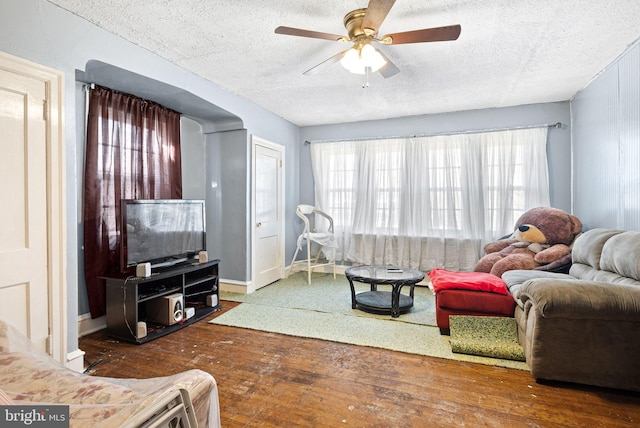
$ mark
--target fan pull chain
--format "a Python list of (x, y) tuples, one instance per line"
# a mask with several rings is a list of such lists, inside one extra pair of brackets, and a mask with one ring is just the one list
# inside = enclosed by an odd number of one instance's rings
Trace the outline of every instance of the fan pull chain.
[(369, 87), (369, 73), (370, 67), (366, 66), (368, 67), (365, 67), (365, 71), (366, 79), (365, 83), (363, 83), (362, 88), (365, 89)]

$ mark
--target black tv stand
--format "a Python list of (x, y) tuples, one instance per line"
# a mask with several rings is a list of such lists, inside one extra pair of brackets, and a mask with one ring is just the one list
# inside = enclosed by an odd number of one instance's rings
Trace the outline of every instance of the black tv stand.
[[(219, 281), (218, 270), (220, 259), (204, 262), (188, 262), (160, 269), (147, 278), (133, 277), (106, 277), (107, 332), (110, 336), (138, 344), (144, 343), (170, 333), (200, 320), (221, 308), (219, 301)], [(174, 324), (161, 324), (147, 318), (147, 303), (177, 293), (182, 294), (185, 308), (194, 308), (195, 316)], [(145, 323), (146, 335), (138, 333), (138, 323)]]

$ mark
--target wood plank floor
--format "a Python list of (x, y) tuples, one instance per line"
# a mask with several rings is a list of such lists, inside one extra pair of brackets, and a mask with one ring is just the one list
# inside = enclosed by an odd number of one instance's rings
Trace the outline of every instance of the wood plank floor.
[[(226, 428), (241, 427), (334, 427), (339, 426), (376, 427), (620, 427), (640, 425), (640, 394), (628, 392), (560, 383), (536, 383), (529, 372), (447, 360), (318, 340), (298, 338), (238, 328), (207, 324), (210, 317), (171, 334), (142, 345), (134, 345), (109, 338), (103, 331), (80, 338), (80, 346), (88, 363), (103, 359), (90, 372), (99, 376), (144, 378), (173, 374), (183, 370), (197, 368), (211, 373), (218, 383), (222, 426)], [(224, 307), (216, 316), (237, 305), (231, 302), (222, 302)]]

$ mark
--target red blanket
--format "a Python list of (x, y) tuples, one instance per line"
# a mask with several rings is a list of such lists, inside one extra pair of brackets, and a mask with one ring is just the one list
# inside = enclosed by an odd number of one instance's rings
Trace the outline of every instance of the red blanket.
[(434, 268), (427, 274), (430, 277), (433, 288), (436, 293), (440, 290), (445, 289), (461, 289), (470, 290), (491, 292), (505, 295), (509, 294), (504, 281), (500, 278), (492, 274), (477, 272), (457, 272), (444, 270), (439, 268)]

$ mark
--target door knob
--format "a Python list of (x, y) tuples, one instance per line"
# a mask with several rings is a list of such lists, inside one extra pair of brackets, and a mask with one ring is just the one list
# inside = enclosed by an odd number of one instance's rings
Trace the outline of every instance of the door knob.
[(259, 221), (256, 225), (256, 227), (261, 227), (262, 223), (260, 222)]

